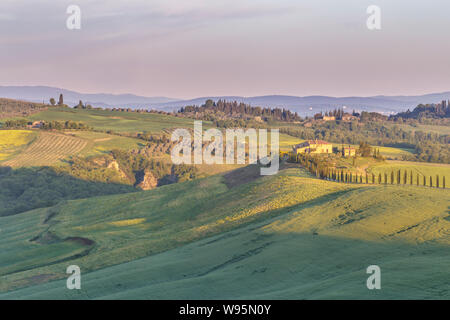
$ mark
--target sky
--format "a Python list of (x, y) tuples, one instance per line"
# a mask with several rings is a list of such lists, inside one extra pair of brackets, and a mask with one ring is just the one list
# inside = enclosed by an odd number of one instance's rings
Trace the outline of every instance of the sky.
[[(301, 96), (318, 95), (342, 96), (413, 95), (435, 92), (450, 91), (450, 0), (210, 0), (0, 0), (0, 85), (46, 85), (88, 93), (131, 93), (147, 96), (162, 96), (187, 99), (196, 97), (229, 95), (250, 96), (280, 94)], [(78, 5), (81, 10), (81, 30), (69, 30), (65, 24), (70, 15), (66, 13), (68, 5)], [(381, 8), (381, 30), (369, 30), (365, 24), (369, 16), (366, 11), (371, 4)]]

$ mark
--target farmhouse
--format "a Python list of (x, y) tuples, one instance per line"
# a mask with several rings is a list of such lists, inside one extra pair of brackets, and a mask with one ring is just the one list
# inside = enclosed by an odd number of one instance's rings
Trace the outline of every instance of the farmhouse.
[(358, 117), (355, 116), (351, 114), (347, 113), (345, 113), (342, 117), (342, 121), (353, 121), (358, 120)]
[(342, 150), (342, 156), (347, 157), (351, 156), (355, 156), (356, 154), (356, 148), (352, 147), (348, 146), (350, 147), (343, 147)]
[(30, 122), (27, 124), (27, 128), (40, 128), (44, 125), (44, 121), (33, 121), (35, 122)]
[(316, 154), (327, 153), (331, 154), (332, 152), (332, 144), (322, 140), (309, 140), (294, 146), (293, 148), (294, 154), (307, 153), (312, 153)]

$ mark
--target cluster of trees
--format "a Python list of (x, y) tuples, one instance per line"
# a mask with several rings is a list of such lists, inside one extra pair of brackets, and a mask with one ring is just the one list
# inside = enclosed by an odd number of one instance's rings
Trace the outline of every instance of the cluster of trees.
[(380, 121), (384, 121), (388, 120), (388, 116), (384, 115), (381, 114), (376, 112), (372, 112), (362, 111), (360, 115), (360, 120), (361, 122)]
[(88, 104), (85, 104), (80, 100), (77, 106), (76, 104), (73, 108), (76, 109), (91, 109), (93, 108), (92, 105)]
[(120, 167), (130, 179), (130, 182), (135, 185), (140, 182), (137, 177), (141, 176), (143, 172), (148, 171), (152, 172), (153, 176), (158, 180), (158, 185), (162, 185), (194, 179), (198, 176), (198, 171), (195, 166), (181, 165), (177, 165), (149, 158), (144, 155), (122, 150), (112, 150), (111, 153), (115, 160), (119, 163)]
[(19, 119), (15, 120), (8, 120), (4, 122), (4, 127), (9, 129), (14, 128), (26, 128), (30, 123), (28, 120), (24, 119)]
[(41, 129), (50, 130), (54, 129), (57, 130), (69, 129), (78, 130), (91, 130), (92, 128), (84, 123), (82, 122), (77, 122), (69, 120), (65, 121), (53, 121), (43, 122)]
[[(75, 157), (70, 161), (69, 166), (61, 167), (60, 170), (74, 177), (85, 180), (107, 183), (117, 183), (135, 186), (139, 184), (145, 172), (151, 172), (154, 177), (158, 180), (158, 185), (164, 185), (194, 179), (198, 177), (198, 171), (196, 167), (185, 165), (176, 165), (166, 162), (150, 158), (145, 155), (129, 151), (119, 150), (112, 150), (110, 154), (91, 158), (85, 158)], [(117, 167), (109, 165), (114, 161), (117, 163)]]
[(265, 124), (254, 120), (234, 119), (218, 119), (220, 120), (215, 120), (213, 121), (216, 127), (221, 128), (254, 128), (256, 129), (261, 128), (265, 128), (268, 126)]
[(45, 168), (22, 168), (13, 170), (9, 167), (0, 167), (0, 216), (3, 216), (16, 214), (37, 208), (52, 206), (63, 200), (86, 198), (95, 196), (133, 192), (137, 189), (126, 185), (102, 183), (95, 182), (78, 179), (66, 173), (55, 168), (43, 167)]
[[(64, 101), (63, 94), (60, 94), (58, 102), (58, 106), (67, 106), (64, 103)], [(49, 101), (52, 106), (55, 106), (56, 105), (56, 101), (52, 96)]]
[(301, 117), (297, 114), (285, 109), (275, 108), (273, 109), (269, 108), (253, 107), (244, 103), (238, 103), (237, 101), (231, 102), (223, 100), (214, 101), (209, 99), (201, 106), (187, 106), (180, 109), (179, 113), (184, 115), (195, 114), (220, 113), (227, 117), (250, 117), (248, 118), (259, 117), (266, 122), (269, 119), (280, 121), (301, 121)]
[[(91, 127), (82, 122), (77, 122), (69, 120), (65, 121), (54, 121), (42, 122), (39, 128), (46, 130), (61, 130), (65, 129), (80, 130), (92, 130)], [(16, 128), (25, 128), (32, 125), (34, 123), (24, 119), (19, 119), (15, 120), (9, 120), (5, 121), (4, 126), (9, 129)]]
[(419, 120), (423, 118), (433, 118), (437, 119), (442, 118), (450, 118), (450, 102), (443, 101), (442, 103), (438, 104), (419, 104), (413, 111), (407, 110), (406, 112), (402, 112), (395, 115), (391, 116), (391, 119), (396, 120), (400, 118), (405, 119), (415, 119)]
[(142, 132), (144, 133), (138, 133), (136, 137), (143, 140), (150, 142), (161, 143), (167, 143), (171, 142), (170, 137), (163, 133), (164, 134), (153, 134), (146, 132)]
[(366, 142), (361, 142), (357, 150), (357, 154), (362, 157), (372, 157), (376, 159), (384, 160), (384, 158), (381, 154), (379, 148), (374, 148), (371, 146)]

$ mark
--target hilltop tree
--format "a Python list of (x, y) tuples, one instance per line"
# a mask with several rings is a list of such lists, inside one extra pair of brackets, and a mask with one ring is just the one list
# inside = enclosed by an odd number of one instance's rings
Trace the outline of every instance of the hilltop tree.
[(79, 105), (74, 106), (74, 108), (80, 109), (84, 109), (85, 108), (83, 102), (80, 100), (78, 104)]
[(54, 98), (50, 98), (50, 103), (53, 107), (56, 103), (56, 102)]
[(60, 94), (59, 98), (58, 105), (61, 106), (64, 104), (63, 94)]
[(363, 157), (370, 157), (372, 153), (372, 149), (370, 145), (369, 144), (365, 142), (361, 142), (359, 146), (358, 153)]

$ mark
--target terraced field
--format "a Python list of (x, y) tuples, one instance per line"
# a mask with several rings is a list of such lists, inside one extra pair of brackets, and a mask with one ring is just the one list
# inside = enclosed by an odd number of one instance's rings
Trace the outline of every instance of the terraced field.
[(18, 153), (28, 144), (32, 142), (37, 136), (36, 132), (29, 130), (0, 130), (0, 161), (6, 160), (11, 157)]
[(87, 141), (82, 139), (58, 133), (46, 132), (40, 132), (36, 140), (15, 157), (2, 163), (3, 166), (20, 167), (42, 166), (53, 165), (61, 160), (78, 153), (87, 145)]

